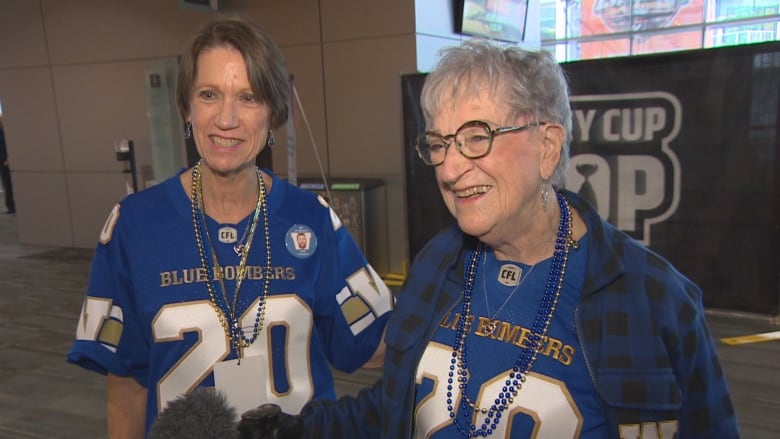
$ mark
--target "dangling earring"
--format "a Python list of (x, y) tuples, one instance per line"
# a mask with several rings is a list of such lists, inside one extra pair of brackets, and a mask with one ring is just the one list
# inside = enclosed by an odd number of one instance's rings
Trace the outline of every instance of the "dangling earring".
[(548, 207), (549, 203), (549, 190), (550, 188), (549, 179), (542, 179), (542, 183), (540, 189), (541, 196), (543, 205), (543, 209), (546, 211)]
[(190, 139), (192, 136), (192, 126), (191, 121), (186, 121), (185, 126), (184, 135), (185, 139)]
[(276, 143), (275, 138), (273, 132), (269, 130), (268, 135), (267, 144), (269, 147), (273, 147), (275, 144)]

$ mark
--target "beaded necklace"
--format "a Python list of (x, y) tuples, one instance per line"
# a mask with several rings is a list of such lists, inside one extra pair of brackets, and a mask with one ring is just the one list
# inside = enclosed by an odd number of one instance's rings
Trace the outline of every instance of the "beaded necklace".
[[(201, 170), (202, 160), (193, 168), (192, 179), (191, 202), (193, 226), (199, 255), (202, 267), (209, 277), (206, 283), (211, 303), (228, 338), (240, 361), (243, 356), (243, 349), (247, 347), (253, 343), (262, 329), (266, 310), (265, 305), (270, 283), (270, 277), (266, 272), (263, 277), (264, 281), (251, 338), (247, 337), (237, 317), (238, 301), (241, 285), (246, 275), (246, 263), (260, 215), (262, 212), (264, 230), (266, 262), (266, 268), (271, 267), (270, 233), (266, 198), (267, 194), (264, 181), (259, 170), (257, 170), (258, 186), (258, 197), (246, 244), (244, 245), (236, 276), (236, 285), (231, 305), (224, 282), (224, 274), (217, 258), (216, 249), (211, 240), (208, 229), (203, 201)], [(209, 267), (204, 241), (204, 231), (210, 248), (213, 266)], [(222, 296), (215, 294), (215, 281), (219, 282), (222, 290)]]
[(249, 239), (248, 240), (250, 229), (257, 224), (257, 207), (254, 215), (253, 220), (248, 222), (243, 234), (241, 238), (234, 243), (233, 249), (237, 256), (242, 257), (245, 252), (247, 252), (250, 246)]
[[(561, 192), (555, 192), (560, 209), (560, 220), (551, 267), (546, 286), (529, 338), (529, 345), (523, 347), (502, 389), (490, 407), (479, 407), (471, 401), (466, 392), (469, 378), (466, 341), (467, 335), (470, 331), (471, 323), (469, 317), (471, 310), (472, 292), (481, 254), (484, 250), (484, 244), (480, 243), (471, 256), (467, 264), (462, 308), (456, 331), (453, 347), (447, 387), (447, 409), (454, 424), (463, 437), (489, 436), (495, 430), (502, 417), (503, 412), (507, 410), (519, 392), (537, 356), (539, 346), (546, 334), (555, 311), (565, 275), (569, 249), (579, 247), (579, 243), (572, 238), (572, 223), (571, 208)], [(461, 394), (461, 411), (465, 417), (472, 410), (487, 416), (480, 429), (469, 421), (466, 427), (458, 420), (456, 405), (453, 400), (455, 379)]]

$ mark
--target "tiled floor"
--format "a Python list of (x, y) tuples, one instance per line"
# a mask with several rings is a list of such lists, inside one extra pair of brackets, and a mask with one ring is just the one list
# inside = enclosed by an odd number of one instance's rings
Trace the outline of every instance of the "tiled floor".
[[(53, 438), (70, 439), (105, 438), (104, 378), (66, 363), (64, 359), (71, 342), (84, 291), (92, 250), (40, 247), (20, 244), (16, 230), (16, 216), (0, 214), (0, 439)], [(750, 439), (780, 438), (780, 340), (738, 346), (718, 345), (725, 371), (729, 379), (744, 438)], [(715, 339), (747, 334), (780, 330), (776, 319), (710, 311), (708, 318)], [(339, 394), (350, 393), (375, 379), (378, 371), (362, 371), (353, 376), (338, 375), (337, 383)]]

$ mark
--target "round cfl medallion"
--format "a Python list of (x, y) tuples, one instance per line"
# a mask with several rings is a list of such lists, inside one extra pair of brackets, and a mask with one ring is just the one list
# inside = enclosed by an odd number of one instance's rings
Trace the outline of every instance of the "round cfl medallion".
[(234, 227), (228, 226), (222, 226), (218, 231), (218, 238), (219, 242), (226, 244), (231, 244), (235, 243), (238, 239), (237, 231)]
[(498, 277), (497, 279), (499, 283), (509, 287), (516, 286), (519, 284), (523, 272), (522, 268), (511, 264), (505, 264), (500, 267)]

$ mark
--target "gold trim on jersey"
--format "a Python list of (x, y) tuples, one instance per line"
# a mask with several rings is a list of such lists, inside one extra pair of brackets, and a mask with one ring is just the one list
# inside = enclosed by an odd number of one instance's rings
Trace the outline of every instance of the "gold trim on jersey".
[(99, 342), (113, 346), (117, 346), (120, 340), (123, 328), (123, 324), (117, 320), (108, 318), (104, 320), (97, 338)]
[(370, 312), (370, 309), (364, 301), (360, 297), (352, 296), (341, 305), (342, 314), (343, 313), (346, 320), (350, 325), (358, 320), (362, 317)]

